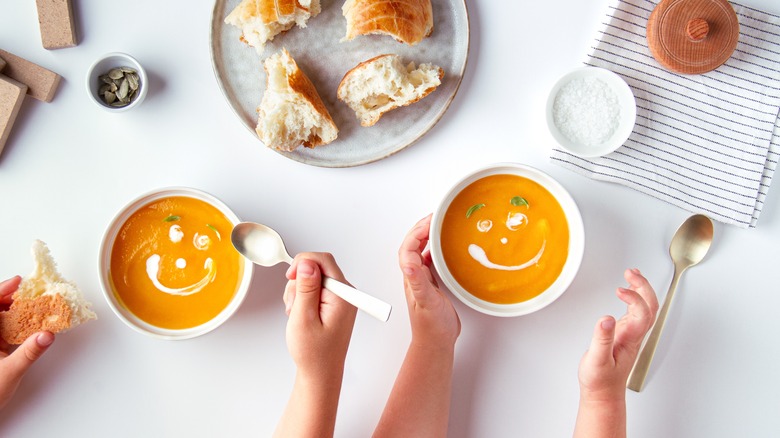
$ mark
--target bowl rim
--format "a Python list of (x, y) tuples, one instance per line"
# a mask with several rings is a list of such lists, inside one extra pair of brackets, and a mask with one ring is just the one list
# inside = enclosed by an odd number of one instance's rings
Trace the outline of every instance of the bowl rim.
[(235, 294), (227, 306), (216, 316), (211, 320), (197, 326), (185, 329), (165, 329), (148, 323), (135, 315), (119, 303), (113, 292), (113, 286), (110, 273), (110, 261), (115, 239), (119, 231), (128, 218), (139, 209), (153, 201), (175, 196), (180, 196), (194, 198), (208, 203), (224, 214), (233, 225), (241, 222), (238, 216), (225, 204), (213, 195), (195, 188), (180, 186), (172, 186), (152, 190), (139, 195), (123, 206), (111, 220), (104, 232), (99, 251), (98, 274), (103, 295), (108, 305), (116, 316), (128, 326), (137, 332), (159, 339), (168, 340), (182, 340), (201, 336), (214, 330), (228, 320), (238, 309), (246, 298), (254, 272), (253, 265), (242, 256), (240, 258), (243, 268), (242, 276)]
[[(87, 71), (85, 83), (88, 95), (93, 102), (101, 108), (109, 112), (124, 112), (140, 105), (145, 98), (148, 91), (148, 76), (144, 67), (135, 57), (123, 52), (110, 52), (104, 54), (96, 59), (90, 66)], [(106, 104), (102, 101), (98, 95), (96, 86), (99, 75), (103, 74), (105, 67), (98, 71), (98, 67), (104, 63), (109, 64), (112, 68), (115, 66), (121, 66), (122, 62), (131, 64), (138, 72), (140, 81), (139, 90), (139, 94), (134, 101), (129, 104), (122, 107), (113, 107)]]
[[(518, 163), (502, 162), (482, 167), (468, 174), (457, 181), (450, 187), (442, 198), (433, 214), (429, 238), (432, 260), (438, 274), (450, 292), (462, 302), (473, 309), (492, 316), (511, 317), (529, 314), (540, 310), (558, 299), (568, 288), (578, 272), (584, 253), (584, 227), (579, 209), (573, 198), (563, 186), (548, 174), (534, 167)], [(551, 286), (539, 295), (529, 300), (511, 304), (497, 304), (480, 299), (468, 292), (455, 280), (443, 258), (439, 236), (444, 216), (454, 197), (468, 185), (482, 178), (499, 174), (510, 174), (528, 178), (540, 184), (554, 196), (564, 210), (569, 227), (569, 253), (562, 272)]]
[[(614, 72), (605, 68), (592, 66), (583, 66), (570, 71), (559, 78), (551, 89), (546, 102), (546, 119), (549, 131), (559, 146), (569, 152), (581, 157), (592, 158), (603, 156), (615, 151), (627, 141), (633, 131), (636, 121), (636, 99), (630, 86), (621, 76)], [(614, 91), (618, 98), (621, 108), (621, 117), (619, 125), (611, 137), (599, 145), (587, 146), (573, 142), (561, 132), (555, 123), (553, 111), (555, 100), (561, 88), (572, 80), (587, 77), (594, 77), (602, 80)]]

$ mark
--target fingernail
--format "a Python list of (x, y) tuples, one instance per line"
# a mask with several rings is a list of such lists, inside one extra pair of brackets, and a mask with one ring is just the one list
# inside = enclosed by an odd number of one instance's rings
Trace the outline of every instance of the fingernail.
[(410, 267), (404, 267), (402, 270), (405, 275), (408, 276), (412, 276), (414, 273), (414, 269)]
[(53, 342), (54, 340), (54, 336), (52, 333), (48, 332), (44, 332), (40, 334), (39, 334), (37, 338), (36, 339), (37, 344), (41, 347), (46, 347), (50, 346)]
[(604, 330), (610, 330), (614, 329), (616, 323), (614, 319), (610, 318), (607, 319), (601, 322), (601, 328)]
[(314, 268), (310, 262), (303, 262), (303, 261), (298, 264), (297, 275), (300, 277), (308, 278), (313, 276), (314, 272)]
[(639, 275), (641, 275), (640, 270), (636, 268), (632, 268), (631, 271), (633, 273)]

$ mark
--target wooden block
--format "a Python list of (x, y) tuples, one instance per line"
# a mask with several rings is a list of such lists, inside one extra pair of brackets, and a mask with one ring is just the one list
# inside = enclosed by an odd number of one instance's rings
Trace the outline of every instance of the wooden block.
[(0, 72), (2, 71), (6, 64), (6, 63), (1, 57), (0, 59)]
[(77, 46), (77, 37), (71, 0), (36, 0), (42, 43), (43, 47), (47, 49), (57, 49)]
[(1, 153), (9, 136), (18, 113), (27, 92), (27, 86), (10, 78), (0, 75), (0, 153)]
[(0, 49), (0, 58), (4, 59), (7, 64), (2, 73), (8, 77), (24, 84), (28, 87), (27, 91), (30, 96), (38, 100), (46, 102), (51, 102), (62, 78), (57, 74), (40, 66), (8, 52)]

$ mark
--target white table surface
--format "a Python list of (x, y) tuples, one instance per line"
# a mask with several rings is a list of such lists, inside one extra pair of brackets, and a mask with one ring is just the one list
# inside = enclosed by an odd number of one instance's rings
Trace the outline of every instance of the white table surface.
[[(284, 341), (286, 319), (281, 299), (285, 267), (257, 268), (249, 296), (234, 317), (212, 333), (189, 341), (160, 341), (134, 332), (113, 315), (102, 296), (97, 273), (98, 250), (105, 226), (125, 203), (150, 189), (175, 185), (191, 186), (217, 195), (243, 219), (264, 222), (279, 230), (291, 251), (332, 251), (352, 283), (393, 304), (394, 313), (386, 325), (362, 314), (357, 319), (347, 361), (336, 429), (338, 437), (368, 437), (380, 415), (411, 336), (395, 252), (409, 227), (432, 210), (450, 183), (481, 165), (510, 160), (538, 167), (560, 181), (578, 202), (585, 224), (586, 250), (580, 271), (568, 291), (555, 303), (535, 314), (507, 320), (483, 315), (455, 302), (464, 327), (457, 348), (449, 435), (453, 437), (558, 437), (571, 435), (578, 403), (577, 367), (597, 319), (604, 314), (621, 315), (625, 306), (613, 295), (626, 267), (640, 267), (663, 299), (673, 273), (667, 246), (675, 230), (690, 213), (624, 187), (590, 180), (552, 164), (548, 157), (553, 141), (545, 125), (543, 110), (547, 92), (559, 76), (582, 63), (605, 13), (606, 1), (508, 2), (468, 1), (471, 27), (470, 58), (460, 90), (445, 117), (420, 142), (385, 160), (355, 168), (323, 169), (296, 163), (264, 147), (236, 118), (217, 86), (210, 60), (209, 31), (213, 2), (116, 2), (73, 0), (81, 39), (77, 47), (47, 52), (41, 45), (35, 5), (31, 0), (0, 4), (0, 47), (60, 73), (64, 79), (52, 104), (27, 99), (0, 160), (0, 278), (31, 272), (29, 249), (34, 238), (47, 242), (64, 275), (79, 284), (100, 318), (62, 336), (25, 378), (14, 400), (0, 415), (0, 435), (11, 437), (80, 436), (270, 436), (287, 400), (295, 371)], [(683, 279), (644, 392), (627, 395), (629, 435), (633, 437), (774, 437), (780, 429), (780, 328), (778, 287), (780, 251), (780, 187), (771, 189), (757, 229), (744, 230), (716, 223), (714, 245), (704, 262), (688, 271)], [(100, 54), (124, 50), (141, 60), (150, 74), (150, 93), (141, 107), (122, 114), (107, 114), (89, 101), (83, 85), (87, 68)], [(745, 0), (744, 4), (779, 13), (775, 0)], [(340, 7), (340, 2), (324, 0), (324, 7)]]

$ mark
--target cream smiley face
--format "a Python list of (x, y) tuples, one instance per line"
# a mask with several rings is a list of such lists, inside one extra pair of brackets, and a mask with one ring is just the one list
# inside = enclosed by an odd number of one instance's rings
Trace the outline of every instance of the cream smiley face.
[(447, 270), (459, 287), (475, 297), (496, 304), (516, 303), (532, 299), (547, 289), (556, 280), (566, 260), (568, 244), (568, 228), (563, 210), (552, 194), (535, 181), (514, 174), (495, 174), (481, 178), (460, 189), (450, 202), (442, 220), (439, 235), (439, 245)]
[[(191, 284), (181, 287), (169, 287), (163, 284), (160, 279), (160, 273), (162, 258), (160, 254), (154, 253), (149, 256), (146, 261), (146, 272), (149, 279), (153, 284), (157, 290), (167, 294), (179, 296), (188, 296), (202, 291), (209, 283), (213, 282), (217, 274), (217, 269), (216, 262), (210, 257), (206, 256), (203, 264), (204, 274), (199, 280)], [(185, 244), (189, 244), (190, 240), (185, 240), (186, 233), (179, 224), (172, 224), (168, 230), (168, 238), (174, 247)], [(191, 241), (192, 247), (199, 252), (207, 252), (211, 244), (211, 238), (206, 234), (202, 234), (198, 232), (194, 232)], [(183, 257), (177, 257), (174, 264), (176, 268), (182, 270), (188, 266), (187, 258)], [(167, 220), (173, 221), (177, 220), (177, 216), (170, 216)], [(212, 231), (216, 233), (216, 237), (219, 238), (219, 234), (214, 228)], [(193, 255), (192, 250), (184, 251), (184, 252)]]
[[(477, 211), (482, 210), (475, 224), (478, 234), (475, 236), (485, 236), (468, 245), (468, 253), (473, 259), (486, 268), (507, 271), (518, 271), (536, 265), (544, 254), (546, 243), (546, 237), (542, 238), (538, 251), (529, 259), (510, 265), (492, 262), (485, 248), (489, 245), (481, 245), (479, 241), (486, 239), (497, 239), (502, 245), (506, 245), (513, 239), (523, 239), (516, 235), (529, 226), (529, 220), (524, 211), (531, 207), (523, 197), (515, 196), (509, 200), (505, 206), (499, 206), (489, 211), (484, 203), (474, 205), (466, 213), (467, 218), (471, 216)], [(494, 227), (494, 220), (490, 218), (499, 214), (496, 221), (498, 226)]]

